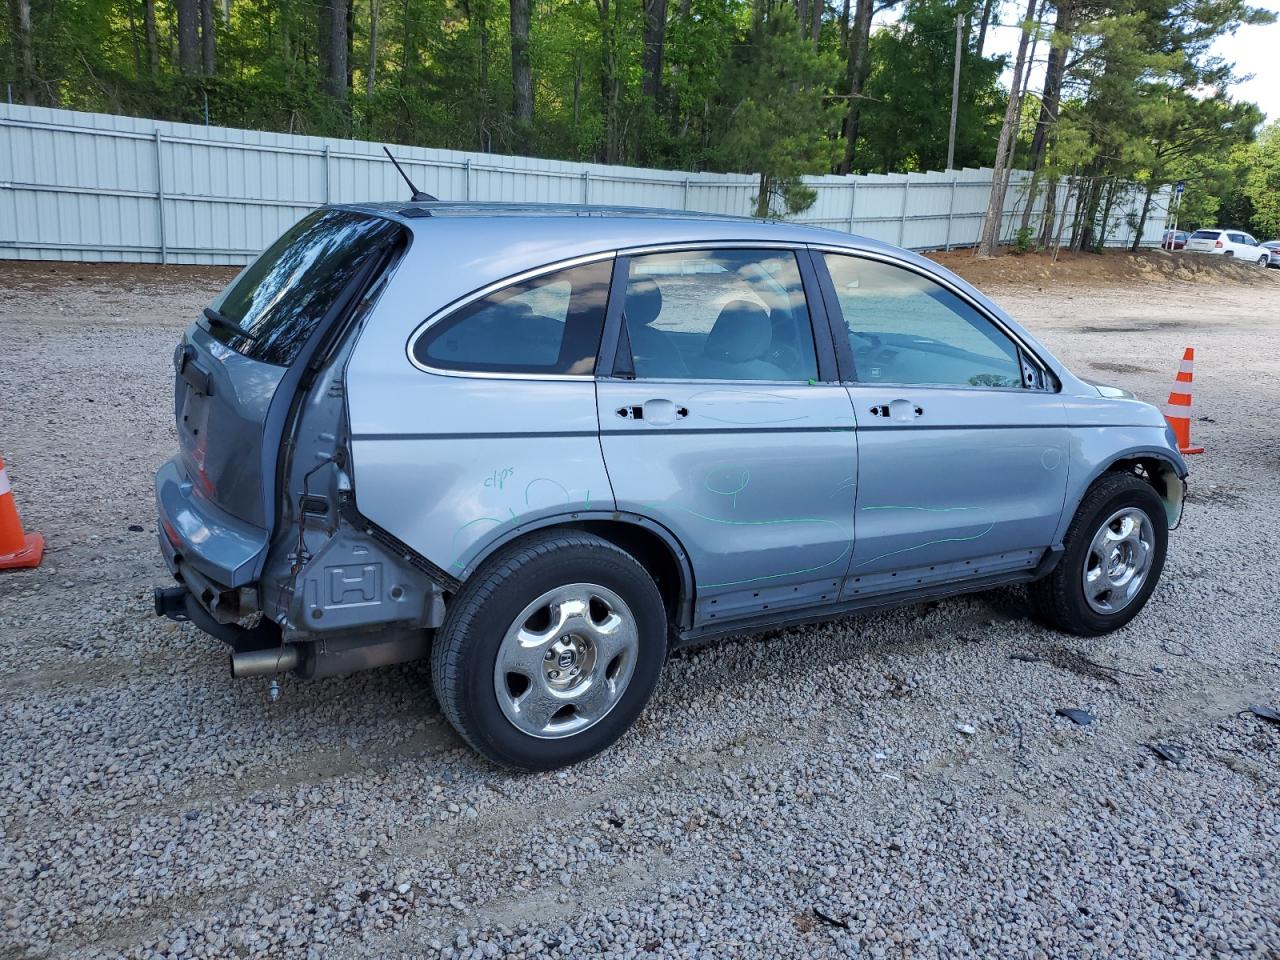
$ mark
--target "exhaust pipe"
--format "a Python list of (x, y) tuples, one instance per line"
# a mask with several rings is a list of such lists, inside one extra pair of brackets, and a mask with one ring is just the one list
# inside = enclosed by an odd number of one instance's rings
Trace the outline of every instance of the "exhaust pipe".
[(298, 666), (300, 660), (298, 647), (293, 644), (285, 644), (274, 648), (237, 652), (233, 652), (229, 658), (232, 678), (241, 678), (253, 676), (263, 676), (292, 671)]

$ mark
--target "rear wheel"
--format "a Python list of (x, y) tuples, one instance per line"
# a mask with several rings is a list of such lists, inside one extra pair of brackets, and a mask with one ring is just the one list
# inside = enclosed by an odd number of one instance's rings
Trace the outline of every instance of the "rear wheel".
[(1162, 571), (1167, 547), (1167, 530), (1163, 503), (1151, 485), (1131, 473), (1107, 474), (1092, 487), (1082, 501), (1064, 539), (1065, 552), (1053, 572), (1028, 587), (1034, 615), (1046, 624), (1077, 635), (1094, 636), (1114, 631), (1133, 619), (1142, 609), (1154, 589)]
[(484, 564), (452, 602), (446, 622), (435, 641), (432, 656), (433, 682), (445, 716), (471, 746), (497, 764), (528, 770), (546, 770), (583, 760), (614, 743), (637, 718), (656, 686), (666, 654), (666, 613), (661, 597), (651, 577), (633, 557), (607, 541), (588, 534), (566, 531), (542, 534), (509, 547)]

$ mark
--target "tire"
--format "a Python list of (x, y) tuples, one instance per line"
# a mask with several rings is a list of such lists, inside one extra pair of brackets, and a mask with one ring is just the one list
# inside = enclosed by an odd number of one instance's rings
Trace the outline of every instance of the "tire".
[(1258, 265), (1263, 268), (1267, 268), (1269, 265), (1269, 256), (1265, 255), (1258, 260)]
[(483, 564), (453, 600), (431, 653), (433, 684), (444, 715), (468, 744), (495, 764), (528, 771), (549, 770), (581, 761), (612, 745), (638, 717), (656, 688), (667, 653), (667, 617), (662, 598), (651, 576), (630, 554), (594, 535), (564, 530), (543, 532), (505, 548)]
[[(1149, 483), (1130, 473), (1106, 474), (1087, 491), (1064, 537), (1064, 552), (1054, 571), (1027, 587), (1033, 613), (1038, 620), (1054, 628), (1082, 636), (1096, 636), (1115, 631), (1133, 619), (1144, 607), (1157, 583), (1165, 561), (1168, 537), (1166, 516), (1162, 500)], [(1134, 564), (1140, 549), (1133, 538), (1115, 541), (1117, 527), (1122, 532), (1129, 529), (1120, 517), (1145, 518), (1145, 525), (1137, 521), (1136, 540), (1145, 542), (1149, 558), (1141, 582), (1134, 586), (1136, 574), (1125, 579), (1123, 569)], [(1101, 546), (1109, 554), (1116, 549), (1121, 553), (1114, 566), (1095, 547), (1095, 538), (1102, 538), (1104, 524), (1111, 527), (1113, 539)], [(1116, 582), (1109, 575), (1112, 570), (1120, 571)], [(1100, 590), (1091, 600), (1088, 592)]]

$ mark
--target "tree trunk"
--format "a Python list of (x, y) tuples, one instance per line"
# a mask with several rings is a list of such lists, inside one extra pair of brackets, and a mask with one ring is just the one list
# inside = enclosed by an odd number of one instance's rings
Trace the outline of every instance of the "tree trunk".
[(215, 75), (216, 34), (215, 19), (213, 11), (213, 0), (198, 0), (200, 12), (202, 72), (208, 76)]
[(513, 92), (514, 96), (513, 107), (517, 146), (521, 151), (528, 152), (534, 110), (532, 76), (529, 48), (530, 22), (530, 0), (510, 0), (510, 26)]
[(346, 91), (344, 95), (349, 98), (350, 94), (354, 89), (354, 67), (355, 63), (354, 42), (355, 31), (354, 8), (354, 0), (348, 0), (346, 7), (345, 28), (345, 81)]
[(24, 103), (31, 106), (38, 105), (38, 95), (33, 44), (33, 37), (30, 0), (10, 0), (11, 27), (13, 40), (15, 65), (17, 69), (17, 83), (19, 95)]
[(822, 15), (824, 10), (825, 0), (812, 0), (810, 16), (811, 16), (810, 29), (810, 39), (816, 50), (819, 44), (821, 32), (822, 20)]
[(1105, 246), (1105, 242), (1110, 230), (1110, 218), (1113, 208), (1118, 185), (1118, 179), (1113, 177), (1108, 180), (1099, 228), (1093, 244), (1094, 252), (1101, 253)]
[(347, 102), (348, 82), (347, 57), (348, 47), (347, 12), (347, 0), (330, 0), (318, 6), (318, 50), (322, 91), (334, 99), (343, 103)]
[(978, 246), (975, 251), (976, 256), (993, 257), (1000, 238), (1004, 203), (1008, 182), (1008, 164), (1020, 115), (1020, 96), (1023, 72), (1026, 62), (1032, 23), (1038, 0), (1029, 0), (1014, 66), (1009, 99), (999, 138), (993, 167), (991, 192)]
[(1042, 249), (1047, 249), (1052, 241), (1059, 184), (1059, 178), (1055, 176), (1049, 179), (1046, 188), (1045, 206), (1041, 221), (1037, 244)]
[(642, 93), (647, 98), (656, 99), (662, 87), (663, 66), (668, 0), (644, 0), (645, 18)]
[(769, 216), (771, 182), (769, 178), (764, 172), (759, 173), (758, 188), (759, 191), (756, 200), (755, 216), (759, 218), (765, 218)]
[(1142, 237), (1145, 229), (1145, 225), (1150, 212), (1152, 200), (1156, 189), (1155, 181), (1148, 183), (1145, 191), (1143, 203), (1134, 238), (1130, 249), (1130, 253), (1139, 253)]
[(366, 79), (366, 97), (371, 99), (375, 91), (378, 57), (378, 35), (380, 4), (380, 0), (370, 0), (370, 24), (369, 57)]
[(143, 18), (148, 70), (152, 78), (158, 77), (160, 68), (160, 62), (159, 45), (156, 19), (155, 0), (143, 0)]
[(522, 151), (529, 151), (529, 136), (534, 118), (534, 75), (529, 59), (529, 0), (511, 0), (511, 83), (515, 98), (516, 140)]
[(857, 0), (848, 48), (847, 75), (849, 98), (842, 126), (842, 134), (845, 141), (844, 155), (838, 167), (838, 173), (848, 174), (852, 169), (859, 129), (863, 87), (869, 71), (869, 40), (873, 9), (872, 0)]
[(199, 28), (200, 14), (198, 0), (174, 0), (177, 24), (177, 32), (180, 72), (186, 76), (193, 76), (200, 73), (201, 57), (199, 38)]
[(985, 44), (985, 41), (995, 4), (995, 0), (985, 0), (983, 6), (976, 46), (976, 53), (978, 57), (982, 57)]
[(620, 119), (619, 114), (620, 82), (615, 43), (616, 34), (613, 19), (617, 8), (611, 8), (611, 0), (595, 0), (601, 26), (601, 95), (603, 104), (605, 127), (605, 146), (604, 163), (617, 163), (620, 155)]

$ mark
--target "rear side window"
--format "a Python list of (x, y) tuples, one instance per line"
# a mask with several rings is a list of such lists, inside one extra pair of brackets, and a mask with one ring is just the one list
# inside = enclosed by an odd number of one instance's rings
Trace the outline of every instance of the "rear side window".
[(328, 311), (389, 247), (404, 240), (404, 229), (390, 221), (342, 210), (318, 210), (299, 221), (240, 274), (213, 305), (223, 317), (247, 331), (247, 337), (222, 324), (208, 324), (209, 335), (249, 358), (284, 366), (291, 364)]
[(623, 314), (636, 378), (643, 379), (766, 381), (804, 381), (818, 377), (810, 317), (795, 254), (792, 250), (691, 250), (632, 257)]
[(602, 332), (612, 270), (612, 259), (560, 270), (515, 283), (475, 300), (427, 328), (413, 343), (412, 355), (423, 366), (446, 370), (524, 374), (590, 376), (594, 370)]
[(1216, 239), (1219, 237), (1220, 231), (1212, 230), (1199, 230), (1191, 235), (1191, 239)]

